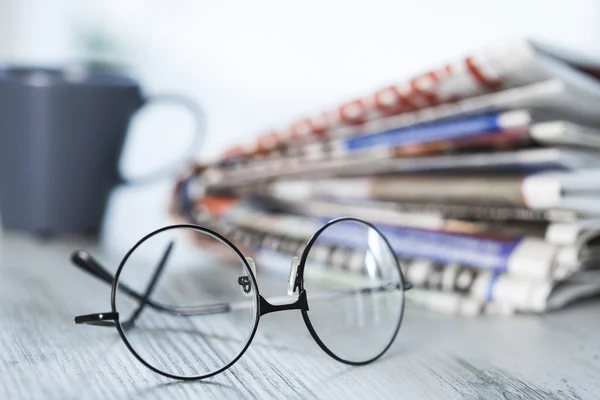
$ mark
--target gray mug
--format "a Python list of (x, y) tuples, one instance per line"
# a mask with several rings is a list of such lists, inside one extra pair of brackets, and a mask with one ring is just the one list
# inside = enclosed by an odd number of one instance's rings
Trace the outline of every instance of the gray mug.
[(110, 193), (117, 185), (128, 182), (119, 171), (119, 162), (130, 122), (134, 114), (147, 104), (156, 100), (177, 103), (189, 110), (196, 119), (195, 139), (182, 159), (175, 165), (161, 169), (162, 172), (138, 181), (142, 182), (160, 177), (179, 168), (190, 159), (204, 130), (204, 117), (201, 109), (194, 101), (175, 95), (145, 97), (138, 83), (126, 75), (111, 70), (59, 69), (19, 67), (0, 69), (0, 219), (4, 230), (20, 231), (43, 235), (84, 234), (97, 235), (100, 229)]

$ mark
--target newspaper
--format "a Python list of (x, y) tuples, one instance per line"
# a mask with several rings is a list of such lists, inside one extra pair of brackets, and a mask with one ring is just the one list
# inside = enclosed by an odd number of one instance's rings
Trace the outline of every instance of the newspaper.
[[(496, 105), (504, 107), (518, 102), (510, 89), (555, 79), (553, 83), (539, 89), (540, 93), (537, 100), (528, 105), (554, 105), (559, 110), (566, 109), (592, 117), (594, 109), (580, 100), (586, 98), (597, 99), (600, 95), (600, 87), (594, 77), (599, 69), (600, 61), (592, 59), (574, 51), (554, 48), (527, 40), (519, 40), (488, 47), (475, 52), (469, 57), (451, 63), (403, 82), (385, 87), (359, 98), (262, 135), (255, 143), (230, 149), (226, 154), (227, 159), (251, 156), (279, 149), (287, 144), (313, 138), (336, 137), (364, 132), (377, 132), (385, 129), (366, 124), (386, 117), (399, 115), (403, 123), (415, 123), (457, 114), (464, 107), (452, 108), (460, 101), (499, 91), (506, 93), (505, 99)], [(436, 105), (439, 111), (429, 116), (425, 112), (421, 117), (413, 116), (403, 119), (404, 115), (423, 109), (434, 109)], [(580, 94), (575, 96), (567, 91), (562, 85), (567, 86)], [(558, 90), (564, 92), (558, 96), (549, 93)], [(478, 112), (487, 106), (480, 104)], [(448, 104), (449, 111), (443, 111)]]
[[(571, 268), (570, 273), (560, 272), (561, 277), (550, 272), (554, 264), (550, 262), (537, 271), (547, 273), (532, 275), (531, 262), (539, 262), (539, 251), (533, 259), (530, 249), (522, 253), (516, 251), (514, 261), (523, 267), (504, 271), (476, 268), (455, 262), (439, 262), (429, 259), (409, 257), (398, 255), (405, 279), (417, 287), (417, 294), (409, 294), (409, 299), (414, 296), (415, 302), (441, 312), (464, 315), (497, 314), (510, 314), (516, 312), (543, 312), (561, 308), (579, 299), (599, 293), (600, 289), (600, 271), (595, 269), (600, 254), (600, 249), (589, 247), (580, 252), (577, 268)], [(228, 237), (246, 253), (256, 258), (259, 267), (277, 271), (293, 256), (301, 256), (310, 237), (322, 222), (295, 216), (275, 216), (271, 214), (228, 212), (217, 217), (204, 213), (197, 216), (203, 225), (212, 227)], [(345, 237), (343, 241), (329, 243), (319, 239), (319, 245), (311, 250), (310, 257), (324, 266), (332, 275), (329, 279), (335, 279), (335, 275), (361, 272), (360, 262), (363, 249), (355, 243), (349, 243)], [(281, 275), (288, 272), (280, 270)], [(594, 232), (594, 238), (600, 233)]]
[(531, 171), (592, 169), (600, 167), (600, 159), (596, 151), (563, 147), (524, 149), (494, 153), (484, 152), (401, 158), (391, 158), (386, 154), (373, 154), (309, 162), (301, 162), (297, 160), (273, 160), (272, 164), (245, 167), (226, 171), (219, 168), (208, 168), (201, 178), (202, 184), (216, 189), (227, 188), (239, 189), (244, 186), (250, 186), (279, 179), (289, 179), (369, 176), (373, 175), (446, 171), (463, 172), (502, 171)]
[(560, 209), (535, 210), (523, 207), (509, 207), (474, 204), (459, 204), (435, 203), (423, 201), (417, 202), (401, 202), (349, 199), (351, 198), (339, 198), (334, 201), (326, 198), (299, 196), (292, 198), (288, 196), (274, 196), (268, 189), (268, 185), (239, 190), (241, 195), (248, 195), (267, 203), (275, 209), (305, 214), (321, 216), (336, 214), (351, 215), (359, 218), (396, 221), (400, 219), (402, 224), (411, 225), (411, 221), (417, 219), (421, 225), (425, 221), (437, 226), (442, 220), (453, 219), (473, 221), (480, 221), (484, 223), (501, 222), (509, 226), (514, 224), (529, 223), (561, 222), (570, 223), (576, 222), (580, 217), (578, 213), (572, 210)]
[[(378, 157), (410, 157), (454, 152), (479, 151), (486, 150), (491, 151), (517, 147), (554, 146), (569, 146), (596, 149), (600, 149), (600, 130), (588, 127), (568, 121), (558, 120), (553, 116), (542, 115), (523, 110), (516, 110), (482, 115), (461, 119), (382, 131), (374, 134), (340, 139), (323, 140), (287, 148), (266, 157), (257, 157), (242, 164), (246, 167), (258, 168), (275, 164), (276, 160), (285, 161), (310, 162), (370, 153)], [(239, 162), (234, 168), (241, 167)]]
[[(171, 206), (172, 216), (181, 221), (205, 225), (223, 233), (246, 253), (262, 257), (267, 267), (269, 257), (301, 255), (309, 237), (330, 218), (347, 215), (375, 222), (392, 245), (407, 279), (417, 287), (406, 295), (416, 303), (446, 313), (464, 315), (510, 315), (517, 312), (543, 312), (561, 308), (577, 300), (600, 293), (600, 156), (600, 60), (524, 40), (483, 49), (438, 69), (386, 87), (295, 122), (260, 137), (255, 143), (232, 149), (220, 160), (208, 165), (194, 165), (182, 173), (176, 185)], [(338, 276), (359, 260), (364, 244), (351, 232), (331, 239), (317, 251), (322, 263), (329, 266), (322, 271)]]
[(375, 177), (356, 177), (329, 179), (280, 180), (266, 185), (264, 190), (276, 197), (284, 199), (308, 200), (315, 197), (334, 199), (383, 200), (403, 202), (428, 201), (433, 203), (470, 204), (483, 203), (492, 206), (505, 206), (526, 207), (534, 209), (551, 209), (560, 208), (576, 210), (587, 215), (600, 215), (600, 203), (596, 200), (600, 192), (600, 169), (584, 169), (570, 172), (508, 173), (491, 175), (476, 173), (467, 175), (447, 174), (442, 175), (420, 174), (409, 174)]

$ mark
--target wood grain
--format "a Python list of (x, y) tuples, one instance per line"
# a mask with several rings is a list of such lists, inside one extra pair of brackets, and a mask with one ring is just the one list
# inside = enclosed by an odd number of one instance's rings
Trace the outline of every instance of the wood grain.
[[(373, 364), (362, 367), (352, 367), (338, 363), (322, 352), (310, 337), (299, 312), (286, 312), (268, 315), (261, 319), (257, 334), (250, 348), (235, 366), (216, 377), (200, 382), (180, 382), (164, 378), (145, 368), (129, 353), (114, 329), (73, 325), (73, 315), (110, 310), (109, 287), (70, 265), (69, 255), (75, 248), (87, 248), (113, 262), (113, 270), (122, 255), (103, 255), (95, 244), (77, 240), (56, 240), (44, 241), (4, 234), (0, 239), (0, 399), (144, 399), (249, 398), (350, 399), (597, 399), (600, 395), (600, 318), (600, 303), (592, 301), (550, 315), (471, 319), (441, 316), (417, 309), (409, 303), (400, 335), (387, 355)], [(285, 279), (258, 275), (259, 284), (264, 295), (282, 295), (285, 291)]]

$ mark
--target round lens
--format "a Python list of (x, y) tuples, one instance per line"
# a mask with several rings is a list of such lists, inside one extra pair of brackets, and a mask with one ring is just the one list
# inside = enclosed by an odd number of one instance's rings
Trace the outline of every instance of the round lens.
[(305, 251), (305, 262), (303, 271), (304, 283), (309, 309), (305, 315), (305, 321), (322, 348), (338, 360), (349, 363), (366, 363), (382, 355), (392, 343), (399, 329), (403, 314), (404, 304), (404, 283), (398, 261), (388, 243), (378, 231), (366, 223), (350, 219), (343, 219), (331, 224), (319, 233)]
[(231, 365), (246, 349), (255, 331), (258, 319), (258, 293), (254, 277), (249, 270), (249, 265), (240, 253), (225, 239), (212, 231), (188, 226), (174, 226), (161, 229), (142, 239), (123, 260), (116, 276), (116, 289), (113, 293), (113, 306), (119, 314), (119, 329), (125, 342), (137, 358), (153, 370), (168, 376), (184, 378), (202, 377), (216, 373)]

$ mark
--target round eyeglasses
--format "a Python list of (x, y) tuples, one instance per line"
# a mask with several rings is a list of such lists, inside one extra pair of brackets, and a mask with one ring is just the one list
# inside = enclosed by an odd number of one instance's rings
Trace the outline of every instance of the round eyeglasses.
[(286, 302), (281, 298), (265, 298), (260, 293), (253, 259), (245, 256), (231, 241), (215, 231), (202, 226), (186, 224), (167, 226), (146, 235), (125, 255), (114, 276), (83, 249), (73, 253), (72, 260), (76, 265), (106, 282), (112, 284), (111, 311), (75, 317), (75, 322), (116, 328), (127, 347), (142, 364), (160, 374), (171, 378), (189, 380), (208, 378), (229, 368), (244, 354), (254, 337), (261, 317), (270, 313), (287, 310), (299, 310), (311, 336), (328, 355), (341, 362), (353, 365), (367, 364), (381, 357), (393, 343), (401, 325), (404, 311), (404, 291), (413, 287), (404, 280), (398, 259), (388, 241), (373, 224), (354, 218), (345, 217), (329, 221), (310, 238), (299, 257), (292, 257), (287, 292), (295, 300)]

